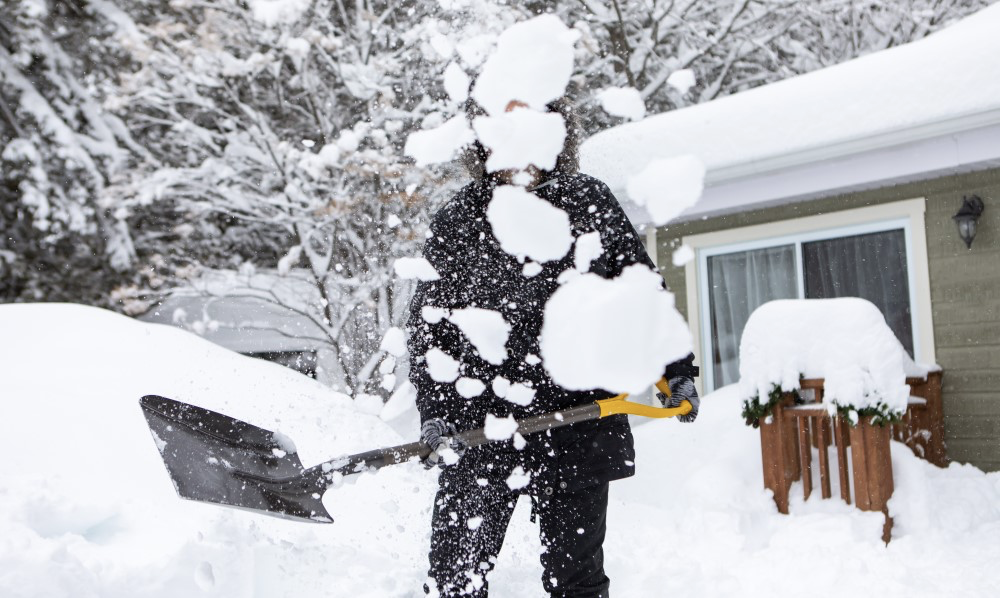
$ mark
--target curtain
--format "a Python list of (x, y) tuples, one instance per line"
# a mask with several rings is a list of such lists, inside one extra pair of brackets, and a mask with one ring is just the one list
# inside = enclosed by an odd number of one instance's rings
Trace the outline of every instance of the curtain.
[(913, 356), (913, 337), (904, 231), (900, 230), (887, 231), (812, 242), (802, 244), (805, 292), (807, 298), (860, 297), (872, 302), (881, 310), (889, 326), (911, 356)]
[(708, 275), (711, 327), (713, 346), (712, 363), (715, 389), (739, 380), (739, 346), (743, 329), (751, 313), (763, 303), (776, 299), (796, 298), (798, 293), (794, 245), (782, 246), (708, 257)]

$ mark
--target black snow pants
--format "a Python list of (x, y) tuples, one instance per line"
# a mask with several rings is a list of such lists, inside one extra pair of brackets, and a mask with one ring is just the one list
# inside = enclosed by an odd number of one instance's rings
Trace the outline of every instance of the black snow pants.
[[(497, 482), (465, 475), (451, 475), (447, 470), (442, 473), (433, 511), (429, 575), (432, 581), (424, 590), (442, 597), (465, 596), (483, 598), (488, 595), (487, 575), (494, 568), (517, 498), (525, 491), (511, 490), (504, 481)], [(532, 492), (533, 513), (539, 520), (542, 545), (543, 587), (553, 598), (608, 598), (610, 582), (604, 571), (602, 546), (605, 536), (609, 484), (605, 482), (573, 492)]]

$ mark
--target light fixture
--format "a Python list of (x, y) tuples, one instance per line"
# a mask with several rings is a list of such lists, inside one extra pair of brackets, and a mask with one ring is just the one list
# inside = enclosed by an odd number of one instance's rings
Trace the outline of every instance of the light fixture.
[(975, 195), (963, 196), (963, 203), (958, 212), (952, 217), (958, 227), (959, 234), (969, 250), (976, 234), (977, 222), (981, 215), (984, 209), (984, 204), (981, 198)]

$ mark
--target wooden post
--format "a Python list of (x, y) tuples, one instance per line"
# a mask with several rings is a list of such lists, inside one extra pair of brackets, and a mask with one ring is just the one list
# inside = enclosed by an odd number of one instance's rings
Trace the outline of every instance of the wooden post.
[(791, 428), (784, 415), (784, 407), (791, 399), (790, 395), (776, 406), (771, 417), (760, 421), (760, 432), (764, 486), (772, 491), (777, 508), (782, 514), (788, 514), (789, 493), (792, 482), (799, 477), (799, 465), (795, 437)]
[(849, 435), (847, 425), (839, 415), (834, 417), (834, 433), (837, 455), (841, 497), (847, 504), (851, 504), (850, 491), (850, 485), (848, 471), (847, 449), (849, 445)]
[(926, 397), (927, 403), (927, 425), (930, 432), (930, 440), (926, 460), (940, 467), (948, 466), (948, 461), (944, 438), (942, 387), (942, 371), (928, 373)]
[(891, 535), (892, 521), (888, 514), (887, 503), (893, 492), (892, 468), (890, 448), (890, 430), (888, 426), (872, 426), (870, 417), (866, 417), (850, 430), (856, 503), (859, 509), (869, 511), (882, 511), (886, 517), (883, 532), (883, 541), (888, 542)]
[(818, 438), (819, 453), (818, 453), (820, 476), (821, 496), (825, 499), (831, 498), (832, 494), (831, 487), (829, 465), (828, 449), (829, 443), (829, 417), (812, 417), (814, 432)]
[(798, 427), (798, 447), (799, 451), (800, 467), (802, 474), (802, 482), (804, 499), (806, 500), (810, 497), (812, 489), (812, 478), (811, 451), (809, 429), (809, 417), (800, 417), (795, 419)]

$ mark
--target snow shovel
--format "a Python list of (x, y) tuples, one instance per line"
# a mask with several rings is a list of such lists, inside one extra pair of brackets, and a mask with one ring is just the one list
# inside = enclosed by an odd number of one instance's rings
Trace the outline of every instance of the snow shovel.
[[(336, 458), (309, 468), (303, 466), (291, 441), (285, 436), (203, 408), (155, 395), (148, 395), (139, 400), (154, 440), (180, 498), (223, 505), (294, 520), (323, 523), (334, 522), (320, 499), (326, 490), (338, 484), (343, 477), (429, 456), (431, 449), (420, 441)], [(614, 397), (571, 408), (518, 420), (517, 431), (523, 435), (618, 414), (632, 414), (646, 417), (661, 418), (687, 414), (692, 408), (686, 400), (677, 408), (659, 408), (626, 401), (626, 393)], [(471, 448), (491, 442), (482, 428), (458, 433), (458, 437)], [(664, 379), (655, 385), (669, 397), (669, 387)]]

